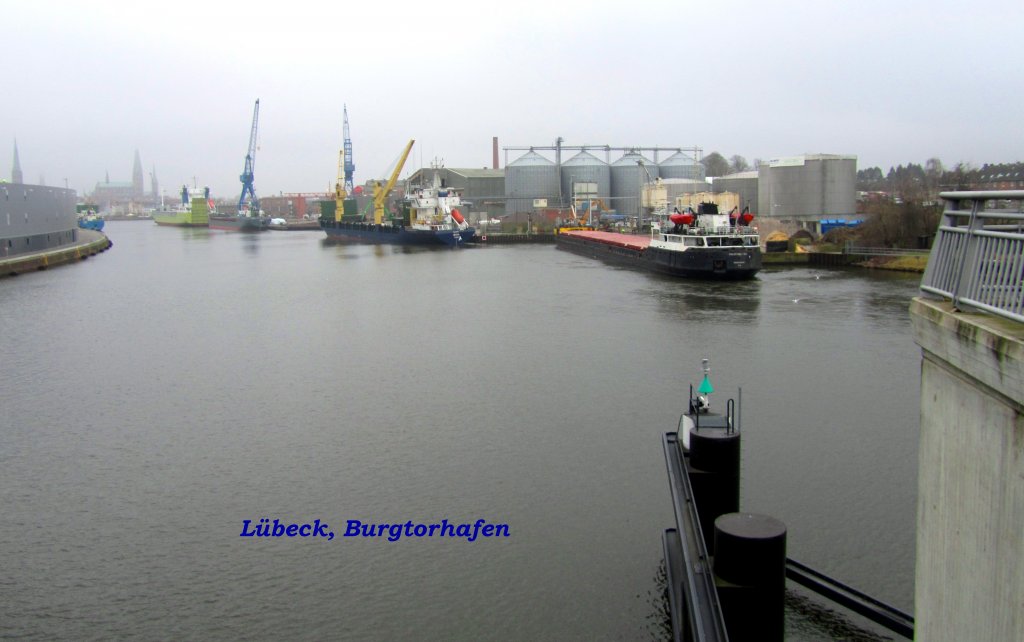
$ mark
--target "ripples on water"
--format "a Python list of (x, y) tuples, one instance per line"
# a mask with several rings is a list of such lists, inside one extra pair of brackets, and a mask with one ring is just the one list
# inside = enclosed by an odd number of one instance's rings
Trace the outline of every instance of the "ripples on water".
[[(701, 357), (710, 356), (719, 403), (743, 386), (743, 510), (772, 514), (788, 523), (789, 555), (909, 611), (912, 604), (919, 353), (911, 340), (907, 310), (917, 278), (854, 271), (764, 270), (755, 281), (733, 285), (685, 282), (613, 267), (548, 247), (494, 247), (455, 252), (326, 244), (317, 232), (241, 234), (161, 228), (142, 222), (109, 223), (114, 249), (79, 265), (0, 281), (0, 413), (0, 491), (5, 513), (0, 529), (0, 552), (8, 566), (0, 583), (0, 633), (36, 638), (289, 638), (622, 639), (664, 637), (660, 532), (674, 524), (659, 435), (675, 429), (689, 383), (698, 383)], [(290, 520), (417, 522), (484, 519), (509, 523), (513, 537), (503, 541), (416, 540), (252, 541), (238, 537), (242, 520), (267, 516)], [(798, 637), (815, 619), (790, 603), (789, 630)]]

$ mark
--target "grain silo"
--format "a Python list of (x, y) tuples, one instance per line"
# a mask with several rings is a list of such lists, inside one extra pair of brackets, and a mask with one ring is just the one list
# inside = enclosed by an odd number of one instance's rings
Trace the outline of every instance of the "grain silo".
[(698, 162), (692, 157), (682, 152), (677, 152), (659, 163), (658, 164), (660, 178), (676, 178), (696, 180), (703, 180), (705, 177), (705, 169), (703, 165)]
[(798, 156), (777, 158), (759, 165), (758, 216), (797, 222), (805, 227), (814, 228), (822, 218), (856, 216), (856, 156), (820, 154), (809, 154)]
[[(571, 203), (575, 191), (574, 184), (592, 184), (597, 198), (607, 201), (611, 195), (611, 184), (610, 169), (608, 164), (584, 150), (562, 163), (561, 176), (562, 195), (566, 203)], [(588, 187), (581, 187), (580, 192), (586, 192)], [(615, 207), (608, 203), (607, 207)]]
[(620, 214), (630, 216), (638, 214), (640, 190), (642, 183), (650, 182), (659, 176), (658, 165), (636, 152), (630, 152), (610, 165), (611, 189), (611, 206)]
[(506, 215), (534, 211), (534, 199), (547, 199), (548, 205), (557, 205), (559, 198), (559, 176), (554, 162), (531, 150), (506, 166), (505, 177)]

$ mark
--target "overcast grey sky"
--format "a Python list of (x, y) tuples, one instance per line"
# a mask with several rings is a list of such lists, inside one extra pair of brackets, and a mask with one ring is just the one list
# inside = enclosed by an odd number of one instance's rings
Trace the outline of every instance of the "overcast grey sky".
[(0, 0), (0, 86), (0, 177), (9, 178), (15, 138), (26, 180), (90, 191), (108, 170), (111, 180), (130, 180), (134, 152), (138, 148), (147, 175), (154, 165), (161, 187), (171, 196), (184, 181), (209, 185), (217, 196), (238, 195), (255, 98), (261, 101), (255, 188), (260, 195), (327, 189), (335, 180), (342, 139), (342, 104), (348, 105), (358, 183), (386, 174), (410, 137), (418, 141), (406, 171), (440, 157), (448, 167), (490, 167), (492, 136), (503, 146), (551, 145), (559, 135), (569, 144), (694, 146), (751, 159), (810, 153), (854, 154), (860, 168), (941, 159), (945, 164), (1024, 161), (1021, 99), (1024, 88), (1023, 2), (1019, 0), (935, 1), (646, 1), (358, 2), (354, 1), (194, 2)]

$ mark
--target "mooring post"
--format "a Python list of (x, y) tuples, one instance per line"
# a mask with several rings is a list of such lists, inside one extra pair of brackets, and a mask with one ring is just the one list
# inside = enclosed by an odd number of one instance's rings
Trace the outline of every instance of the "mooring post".
[(719, 516), (714, 523), (715, 554), (713, 565), (717, 589), (730, 640), (783, 641), (784, 637), (784, 605), (786, 574), (786, 528), (783, 522), (770, 516), (737, 512)]
[(692, 486), (703, 538), (711, 555), (715, 554), (714, 523), (719, 516), (739, 511), (740, 469), (740, 449), (741, 441), (739, 431), (726, 425), (721, 427), (695, 426), (689, 430), (689, 450), (688, 475)]

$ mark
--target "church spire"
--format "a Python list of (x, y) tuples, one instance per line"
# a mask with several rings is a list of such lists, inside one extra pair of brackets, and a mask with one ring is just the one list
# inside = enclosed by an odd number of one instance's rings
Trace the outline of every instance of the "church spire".
[(144, 176), (139, 152), (136, 148), (135, 153), (132, 178), (133, 188), (133, 197), (138, 198), (144, 196)]
[(13, 163), (11, 181), (14, 184), (23, 184), (23, 174), (20, 165), (19, 157), (16, 138), (14, 142)]

